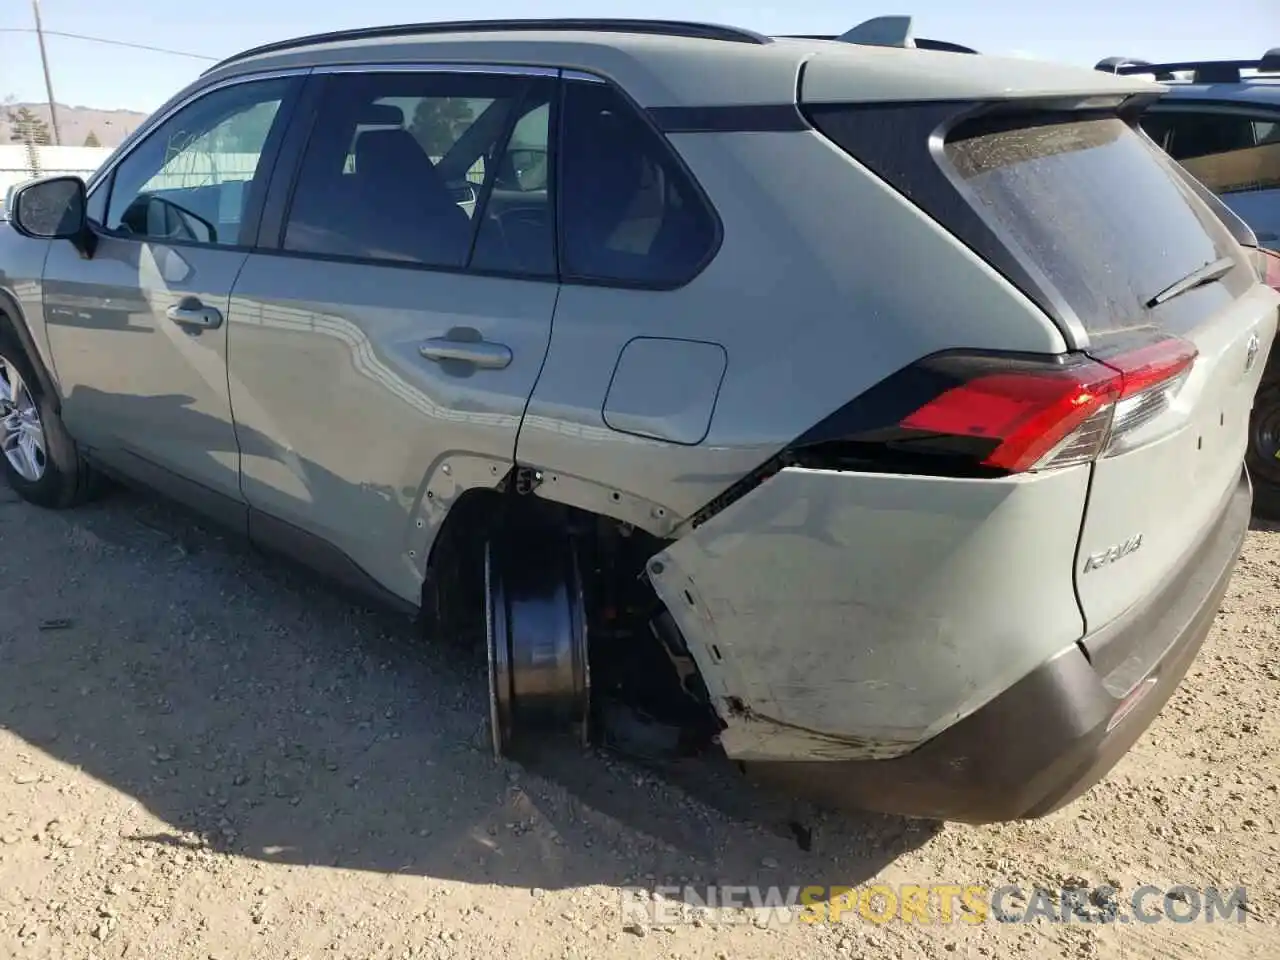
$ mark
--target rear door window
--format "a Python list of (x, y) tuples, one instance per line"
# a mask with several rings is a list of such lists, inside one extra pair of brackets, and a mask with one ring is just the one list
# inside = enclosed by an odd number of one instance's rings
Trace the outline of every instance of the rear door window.
[[(564, 278), (630, 285), (669, 288), (681, 285), (696, 275), (713, 253), (719, 233), (716, 218), (667, 142), (610, 84), (576, 81), (566, 84), (560, 178), (562, 257), (561, 267)], [(536, 158), (531, 151), (527, 160), (536, 171)]]
[(487, 197), (509, 154), (508, 141), (515, 122), (553, 97), (555, 80), (502, 74), (422, 72), (369, 73), (329, 75), (296, 183), (283, 237), (283, 249), (300, 253), (448, 268), (466, 267), (479, 235), (491, 269), (526, 269), (542, 275), (554, 270), (554, 247), (548, 194), (526, 197), (526, 208), (536, 208), (515, 241), (521, 248), (514, 256), (493, 211), (486, 215)]
[(1167, 158), (1120, 118), (1031, 117), (1016, 121), (979, 121), (959, 127), (945, 141), (945, 158), (981, 214), (1043, 274), (1091, 334), (1107, 334), (1157, 323), (1148, 301), (1195, 270), (1229, 255), (1232, 246), (1223, 227), (1180, 179)]
[(480, 189), (484, 210), (483, 222), (479, 227), (470, 265), (474, 270), (553, 278), (557, 272), (554, 238), (555, 234), (550, 175), (551, 164), (552, 86), (546, 85), (530, 91), (521, 102), (513, 119), (512, 132), (505, 145), (485, 170)]

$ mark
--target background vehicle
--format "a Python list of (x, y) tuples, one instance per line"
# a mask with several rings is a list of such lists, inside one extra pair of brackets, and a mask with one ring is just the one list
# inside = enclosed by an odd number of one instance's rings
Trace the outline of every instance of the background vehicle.
[[(1269, 285), (1280, 290), (1280, 47), (1255, 60), (1155, 63), (1116, 56), (1099, 62), (1097, 69), (1122, 75), (1148, 75), (1168, 85), (1168, 92), (1146, 110), (1139, 123), (1152, 138), (1252, 228), (1261, 247), (1273, 253), (1263, 263)], [(1266, 368), (1252, 418), (1249, 463), (1255, 483), (1255, 512), (1270, 519), (1280, 520), (1280, 362), (1272, 360)]]
[(908, 23), (873, 21), (835, 40), (778, 38), (702, 23), (570, 20), (384, 26), (268, 45), (223, 61), (161, 108), (90, 181), (58, 177), (19, 187), (0, 239), (0, 375), (6, 475), (27, 500), (59, 508), (85, 498), (96, 470), (155, 487), (272, 548), (427, 617), (437, 631), (485, 634), (496, 751), (548, 730), (585, 732), (618, 701), (817, 799), (930, 817), (985, 821), (1043, 815), (1087, 789), (1133, 743), (1183, 676), (1212, 622), (1247, 528), (1251, 489), (1242, 466), (1253, 394), (1276, 329), (1278, 296), (1182, 170), (1132, 126), (1159, 86), (1094, 71), (912, 47)]
[(1280, 252), (1280, 47), (1254, 61), (1212, 61), (1157, 64), (1117, 57), (1101, 61), (1097, 68), (1123, 75), (1148, 75), (1168, 85), (1168, 92), (1145, 111), (1140, 122), (1146, 133), (1216, 194), (1253, 229), (1261, 245)]

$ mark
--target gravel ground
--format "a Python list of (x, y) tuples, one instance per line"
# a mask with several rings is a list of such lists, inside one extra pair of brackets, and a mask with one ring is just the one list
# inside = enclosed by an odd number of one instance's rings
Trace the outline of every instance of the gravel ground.
[[(1036, 823), (981, 828), (823, 815), (752, 788), (710, 761), (656, 773), (571, 747), (551, 745), (522, 765), (495, 762), (487, 752), (483, 671), (474, 651), (423, 645), (406, 622), (353, 606), (317, 580), (266, 561), (145, 498), (122, 492), (70, 515), (35, 511), (0, 486), (0, 957), (263, 960), (506, 957), (752, 958), (757, 957), (1278, 957), (1280, 715), (1270, 709), (1280, 691), (1280, 532), (1255, 529), (1217, 625), (1187, 680), (1152, 728), (1106, 782), (1066, 810)], [(851, 913), (838, 923), (804, 923), (759, 911), (727, 911), (685, 923), (642, 923), (620, 912), (621, 888), (684, 885), (1018, 884), (1025, 889), (1085, 885), (1248, 888), (1246, 922), (1066, 923), (874, 923)]]

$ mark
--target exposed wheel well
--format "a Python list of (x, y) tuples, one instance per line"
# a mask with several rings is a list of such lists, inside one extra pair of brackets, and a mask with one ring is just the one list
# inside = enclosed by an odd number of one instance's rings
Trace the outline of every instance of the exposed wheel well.
[(1262, 384), (1267, 384), (1280, 379), (1280, 335), (1277, 335), (1269, 352), (1261, 379)]
[(508, 562), (520, 562), (521, 556), (544, 557), (545, 538), (569, 538), (581, 577), (587, 628), (586, 644), (590, 669), (591, 728), (595, 738), (628, 752), (662, 752), (664, 746), (681, 753), (702, 748), (721, 729), (698, 671), (672, 619), (643, 574), (646, 562), (665, 546), (661, 539), (617, 520), (522, 492), (513, 474), (497, 488), (466, 491), (451, 509), (431, 549), (421, 603), (428, 636), (452, 643), (460, 641), (483, 651), (486, 644), (485, 544), (503, 543)]
[(61, 401), (59, 393), (41, 354), (37, 348), (31, 333), (27, 328), (15, 303), (5, 290), (0, 290), (0, 337), (7, 332), (24, 352), (39, 382), (39, 386), (55, 409), (60, 411)]

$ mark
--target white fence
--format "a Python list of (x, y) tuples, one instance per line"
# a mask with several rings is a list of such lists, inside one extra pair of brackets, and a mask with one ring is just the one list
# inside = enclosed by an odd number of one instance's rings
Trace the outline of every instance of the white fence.
[[(100, 147), (32, 146), (21, 144), (2, 144), (0, 148), (0, 210), (8, 187), (35, 177), (62, 174), (75, 174), (87, 179), (113, 152), (113, 148)], [(252, 178), (259, 161), (259, 154), (201, 150), (184, 150), (172, 156), (143, 189), (162, 190), (211, 186), (223, 183), (244, 183)], [(483, 159), (479, 159), (466, 177), (477, 185), (484, 181)]]
[(87, 177), (99, 167), (113, 151), (110, 147), (30, 146), (22, 144), (0, 144), (0, 205), (10, 186), (38, 176), (62, 174), (74, 174)]
[[(111, 155), (112, 148), (33, 146), (16, 144), (0, 146), (0, 205), (9, 187), (34, 177), (62, 174), (74, 174), (87, 178)], [(144, 187), (150, 190), (161, 190), (212, 186), (222, 183), (247, 181), (252, 178), (259, 159), (258, 154), (188, 151), (173, 156)]]

